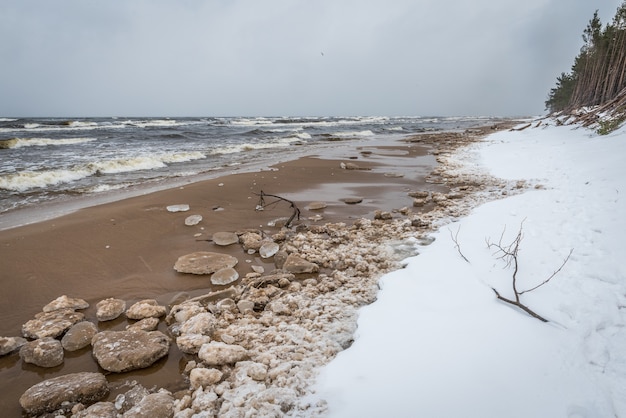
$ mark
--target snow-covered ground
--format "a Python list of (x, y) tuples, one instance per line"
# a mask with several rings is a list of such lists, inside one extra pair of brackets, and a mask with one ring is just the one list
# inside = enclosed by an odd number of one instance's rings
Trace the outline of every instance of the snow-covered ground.
[[(316, 384), (317, 396), (328, 401), (330, 417), (626, 417), (626, 128), (604, 137), (582, 128), (549, 126), (544, 125), (515, 132), (500, 132), (460, 151), (457, 157), (467, 172), (487, 172), (504, 179), (526, 179), (531, 186), (527, 192), (484, 204), (459, 221), (442, 227), (435, 235), (435, 243), (420, 249), (420, 255), (406, 260), (406, 268), (383, 276), (377, 301), (361, 310), (355, 343), (323, 368)], [(574, 249), (561, 271), (545, 285), (521, 296), (521, 302), (550, 321), (546, 324), (495, 298), (492, 287), (511, 299), (512, 270), (485, 241), (511, 243), (521, 228), (523, 236), (519, 252), (518, 290), (525, 290), (543, 282), (557, 270)]]

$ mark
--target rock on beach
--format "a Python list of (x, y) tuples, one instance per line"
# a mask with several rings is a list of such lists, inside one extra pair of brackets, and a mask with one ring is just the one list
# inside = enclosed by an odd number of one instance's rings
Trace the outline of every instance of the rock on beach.
[(20, 337), (0, 337), (0, 357), (11, 353), (17, 350), (22, 346), (27, 343), (27, 339)]
[(316, 201), (308, 204), (307, 208), (312, 211), (325, 209), (327, 207), (327, 203), (325, 202), (320, 201)]
[(206, 335), (198, 334), (185, 334), (176, 338), (176, 343), (179, 349), (183, 352), (189, 354), (197, 354), (202, 346), (211, 342), (211, 337)]
[(319, 266), (306, 260), (295, 254), (290, 254), (287, 258), (282, 268), (288, 272), (297, 274), (302, 273), (311, 273), (319, 271)]
[(249, 356), (248, 352), (245, 348), (238, 345), (233, 345), (215, 341), (210, 342), (210, 343), (203, 345), (199, 351), (198, 355), (205, 365), (212, 367), (225, 365), (234, 364), (240, 361), (247, 360)]
[(146, 299), (137, 302), (130, 307), (126, 312), (127, 318), (136, 320), (140, 320), (146, 318), (158, 318), (164, 316), (167, 312), (167, 307), (159, 305), (157, 301), (153, 299)]
[(96, 308), (96, 316), (99, 321), (108, 321), (113, 320), (119, 317), (126, 309), (126, 302), (121, 299), (111, 298), (107, 298), (97, 303)]
[(46, 336), (45, 338), (34, 340), (23, 345), (20, 349), (19, 355), (25, 363), (33, 364), (40, 367), (49, 368), (58, 366), (64, 362), (64, 353), (62, 345), (60, 341)]
[(61, 309), (65, 309), (80, 310), (89, 308), (89, 303), (82, 299), (69, 297), (67, 295), (63, 295), (52, 301), (44, 306), (42, 310), (44, 312), (50, 312)]
[(258, 251), (263, 244), (263, 238), (260, 233), (254, 232), (249, 231), (241, 235), (240, 240), (244, 250), (247, 251), (251, 250), (254, 251)]
[(57, 410), (63, 406), (69, 408), (75, 404), (79, 403), (88, 404), (99, 400), (106, 396), (109, 392), (108, 383), (104, 375), (100, 373), (86, 372), (80, 372), (66, 375), (46, 380), (31, 387), (20, 397), (19, 401), (21, 406), (27, 414), (34, 415)]
[(190, 384), (191, 388), (195, 390), (200, 387), (204, 388), (209, 387), (219, 382), (223, 378), (223, 373), (219, 370), (211, 368), (196, 368), (191, 370), (189, 378), (190, 378)]
[(149, 394), (141, 399), (136, 405), (126, 412), (124, 413), (123, 417), (128, 418), (171, 418), (174, 414), (174, 398), (169, 393), (163, 392), (158, 392), (156, 393)]
[(102, 368), (108, 371), (115, 372), (124, 372), (148, 367), (161, 358), (168, 354), (170, 343), (169, 338), (164, 334), (159, 331), (153, 331), (149, 332), (138, 330), (130, 330), (126, 331), (104, 331), (97, 334), (92, 338), (93, 354), (94, 357)]
[(81, 321), (70, 328), (66, 333), (61, 340), (61, 343), (64, 349), (68, 351), (76, 351), (81, 349), (90, 345), (93, 337), (97, 333), (97, 329), (96, 325), (88, 321)]
[(22, 326), (22, 335), (27, 338), (37, 339), (47, 337), (55, 338), (61, 335), (73, 325), (78, 322), (84, 320), (84, 314), (77, 312), (70, 308), (66, 308), (48, 312), (42, 312), (35, 315), (35, 319), (30, 320)]
[(159, 317), (147, 317), (127, 326), (126, 325), (126, 330), (135, 330), (152, 331), (157, 329), (160, 321)]

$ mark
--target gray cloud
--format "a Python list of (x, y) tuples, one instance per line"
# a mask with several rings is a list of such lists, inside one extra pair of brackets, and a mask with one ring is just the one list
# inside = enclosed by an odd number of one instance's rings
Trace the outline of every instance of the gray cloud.
[(467, 2), (459, 0), (322, 0), (318, 1), (284, 0), (177, 1), (151, 0), (94, 2), (78, 0), (60, 2), (7, 0), (0, 5), (0, 55), (0, 115), (16, 116), (139, 115), (524, 115), (542, 113), (545, 98), (560, 71), (568, 71), (582, 43), (580, 35), (596, 8), (605, 22), (611, 18), (621, 0), (573, 0), (566, 2), (554, 0), (512, 0)]

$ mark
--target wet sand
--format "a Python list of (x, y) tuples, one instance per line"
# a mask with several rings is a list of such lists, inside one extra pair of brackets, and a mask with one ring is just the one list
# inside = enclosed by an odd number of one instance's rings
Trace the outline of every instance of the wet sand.
[[(261, 191), (293, 200), (301, 211), (301, 223), (350, 222), (361, 217), (372, 218), (375, 210), (389, 211), (413, 204), (407, 192), (413, 190), (442, 190), (446, 188), (423, 181), (437, 163), (426, 145), (394, 143), (386, 146), (369, 146), (336, 150), (325, 155), (303, 158), (253, 172), (230, 175), (88, 208), (55, 219), (1, 231), (2, 265), (0, 280), (3, 290), (0, 296), (0, 336), (20, 336), (22, 324), (35, 316), (48, 302), (62, 295), (83, 298), (92, 305), (85, 311), (86, 319), (97, 323), (99, 329), (122, 329), (129, 323), (125, 318), (99, 324), (95, 318), (95, 304), (102, 299), (112, 297), (125, 299), (128, 306), (138, 300), (152, 298), (163, 304), (217, 290), (207, 278), (177, 273), (172, 267), (179, 256), (196, 251), (221, 251), (240, 259), (237, 269), (242, 277), (251, 270), (251, 261), (271, 271), (274, 264), (243, 252), (240, 246), (218, 247), (209, 240), (214, 232), (256, 228), (272, 234), (280, 228), (267, 226), (272, 220), (291, 215), (290, 206), (282, 201), (262, 211), (254, 211)], [(49, 369), (24, 364), (16, 353), (0, 358), (0, 407), (10, 416), (20, 416), (18, 398), (28, 387), (42, 380), (78, 371), (99, 371), (87, 348), (78, 352), (66, 353), (64, 365)], [(185, 387), (181, 374), (186, 361), (173, 343), (169, 356), (143, 371), (107, 375), (113, 385), (135, 379), (147, 387), (158, 386), (174, 391)], [(197, 226), (184, 226), (184, 219), (191, 214), (201, 214), (204, 220)], [(174, 204), (189, 204), (191, 211), (171, 213), (165, 207)], [(309, 211), (306, 206), (312, 201), (325, 201), (328, 206), (321, 211)], [(361, 197), (364, 202), (354, 205), (343, 203), (342, 198)], [(341, 169), (341, 163), (357, 164), (360, 169)], [(322, 220), (309, 220), (316, 215), (322, 215)], [(158, 329), (165, 331), (163, 322)]]

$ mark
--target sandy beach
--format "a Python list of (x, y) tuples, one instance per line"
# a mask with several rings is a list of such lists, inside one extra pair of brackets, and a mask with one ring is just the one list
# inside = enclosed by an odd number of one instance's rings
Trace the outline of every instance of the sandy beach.
[[(0, 297), (0, 337), (20, 336), (22, 324), (32, 318), (49, 302), (62, 295), (85, 299), (91, 306), (83, 311), (86, 319), (97, 324), (99, 331), (124, 329), (131, 321), (123, 316), (113, 321), (98, 322), (94, 315), (97, 301), (112, 297), (124, 299), (128, 306), (139, 300), (152, 299), (169, 308), (187, 299), (230, 287), (212, 285), (208, 277), (178, 273), (172, 268), (179, 256), (198, 251), (214, 251), (232, 255), (239, 260), (236, 269), (241, 279), (253, 272), (252, 265), (261, 266), (267, 274), (275, 268), (273, 258), (265, 259), (245, 251), (237, 244), (219, 248), (211, 240), (213, 232), (259, 230), (266, 236), (281, 234), (280, 222), (273, 221), (291, 216), (292, 210), (286, 202), (280, 202), (257, 211), (260, 191), (294, 201), (301, 215), (280, 245), (302, 248), (291, 242), (296, 231), (309, 232), (328, 224), (350, 226), (361, 217), (378, 224), (372, 244), (384, 247), (386, 241), (425, 237), (436, 218), (458, 214), (457, 201), (480, 190), (480, 185), (470, 185), (442, 176), (436, 160), (443, 154), (493, 131), (494, 126), (462, 133), (423, 135), (410, 141), (366, 146), (354, 149), (338, 148), (325, 154), (306, 157), (251, 172), (232, 173), (216, 178), (83, 209), (58, 218), (0, 231), (3, 265), (0, 275), (3, 291)], [(66, 354), (63, 365), (47, 369), (23, 363), (16, 352), (0, 358), (0, 405), (11, 417), (20, 415), (19, 397), (29, 387), (45, 379), (81, 371), (101, 371), (88, 348)], [(124, 382), (134, 380), (147, 388), (165, 388), (180, 399), (188, 388), (188, 364), (194, 357), (179, 351), (173, 343), (168, 355), (149, 368), (127, 373), (109, 373), (106, 377), (113, 388), (108, 400), (124, 390)], [(351, 265), (344, 271), (322, 265), (318, 274), (298, 276), (297, 283), (312, 277), (333, 278), (348, 286), (363, 275), (370, 278), (362, 303), (375, 296), (375, 277), (398, 266), (403, 254), (399, 253), (357, 274)], [(444, 206), (431, 199), (415, 206), (411, 192), (452, 197)], [(186, 212), (168, 212), (166, 206), (186, 203), (191, 209)], [(185, 226), (184, 218), (195, 214), (203, 216), (199, 225)], [(323, 210), (309, 210), (308, 204), (320, 201), (327, 205)], [(345, 198), (362, 198), (361, 204), (346, 204)], [(162, 320), (158, 329), (167, 334), (167, 326)], [(318, 291), (314, 296), (323, 302), (324, 292)], [(240, 341), (243, 346), (254, 344), (252, 339)], [(346, 316), (353, 318), (358, 306), (353, 306), (354, 311)], [(231, 322), (246, 315), (237, 313)], [(294, 293), (299, 284), (288, 288)]]

